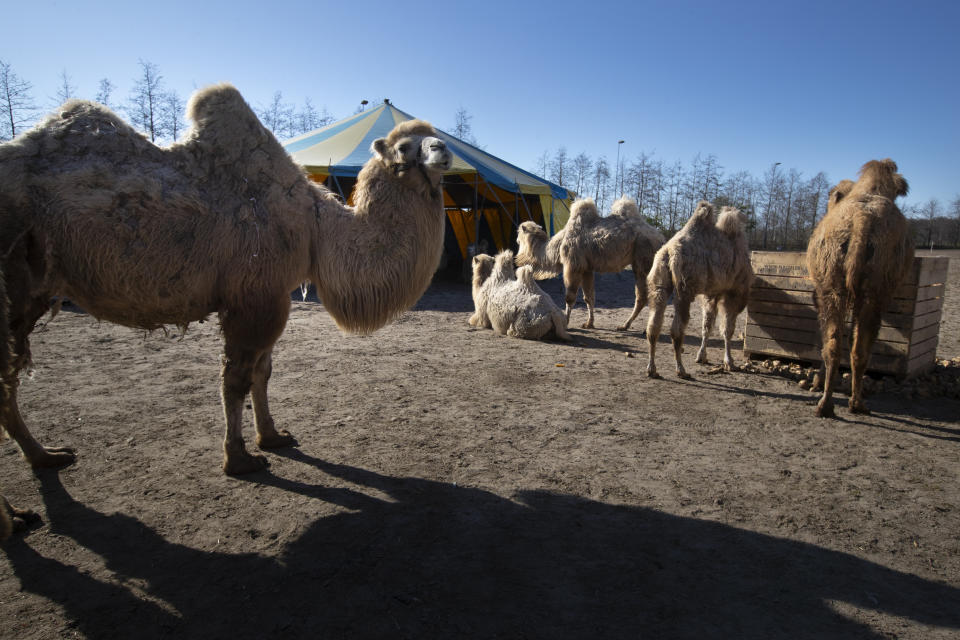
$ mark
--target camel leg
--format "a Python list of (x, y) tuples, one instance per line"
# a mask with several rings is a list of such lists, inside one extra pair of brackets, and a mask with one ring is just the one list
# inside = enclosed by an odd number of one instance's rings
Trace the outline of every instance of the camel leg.
[(590, 272), (582, 278), (582, 287), (584, 300), (588, 310), (588, 321), (582, 325), (582, 328), (589, 329), (594, 327), (595, 287), (594, 289), (595, 279), (595, 274)]
[(655, 357), (656, 345), (662, 329), (666, 303), (669, 293), (664, 290), (657, 289), (655, 294), (651, 298), (650, 303), (651, 309), (646, 330), (648, 346), (648, 355), (647, 376), (653, 378), (660, 378), (655, 366)]
[(855, 316), (851, 348), (851, 395), (849, 401), (849, 408), (853, 413), (864, 414), (870, 413), (864, 403), (862, 396), (862, 383), (868, 364), (872, 347), (878, 333), (880, 324), (880, 315), (879, 310), (875, 305), (865, 304)]
[(40, 516), (36, 513), (29, 510), (16, 508), (9, 503), (5, 497), (0, 496), (0, 542), (11, 533), (25, 530), (29, 524), (40, 520)]
[(639, 316), (642, 309), (646, 304), (646, 284), (643, 276), (638, 275), (635, 287), (635, 304), (632, 313), (625, 323), (616, 328), (619, 331), (628, 331), (634, 320)]
[(563, 277), (565, 289), (565, 311), (568, 327), (571, 313), (576, 301), (579, 290), (581, 285), (582, 275), (574, 271), (565, 265), (564, 270)]
[(553, 325), (553, 333), (556, 338), (560, 340), (571, 342), (574, 340), (568, 332), (565, 318), (563, 314), (558, 311), (556, 311), (551, 314)]
[(736, 325), (736, 319), (746, 306), (747, 302), (747, 295), (732, 295), (728, 294), (723, 297), (721, 302), (723, 311), (721, 328), (724, 341), (724, 348), (723, 369), (728, 372), (733, 371), (737, 371), (738, 367), (734, 364), (731, 349), (731, 344)]
[(686, 327), (689, 321), (691, 299), (678, 291), (676, 291), (674, 301), (674, 316), (671, 328), (671, 338), (673, 343), (675, 355), (677, 375), (682, 379), (691, 379), (691, 377), (685, 370), (683, 366), (681, 357), (683, 350), (683, 340)]
[(56, 468), (65, 466), (74, 462), (76, 457), (75, 452), (70, 447), (44, 447), (34, 438), (27, 428), (20, 413), (17, 400), (17, 387), (15, 382), (9, 385), (8, 397), (2, 408), (2, 419), (3, 425), (9, 435), (16, 441), (28, 463), (35, 468)]
[(824, 385), (823, 394), (817, 406), (816, 415), (820, 417), (835, 417), (834, 408), (831, 399), (838, 367), (842, 338), (843, 317), (840, 311), (833, 312), (822, 312), (821, 323), (821, 329), (823, 341), (822, 355), (824, 364)]
[(253, 376), (251, 390), (251, 396), (258, 447), (265, 449), (279, 448), (296, 444), (295, 438), (286, 430), (277, 430), (269, 409), (267, 394), (267, 387), (272, 371), (272, 348), (267, 352), (261, 355), (253, 369)]
[(255, 422), (259, 441), (264, 441), (268, 447), (292, 443), (292, 436), (286, 432), (277, 432), (269, 413), (266, 396), (271, 367), (271, 356), (273, 345), (283, 330), (289, 311), (289, 299), (285, 298), (281, 300), (265, 301), (242, 310), (221, 312), (220, 320), (224, 341), (221, 380), (221, 393), (225, 422), (224, 454), (223, 471), (229, 475), (236, 475), (258, 471), (266, 467), (268, 462), (265, 456), (247, 453), (242, 433), (244, 403), (247, 394), (251, 393), (255, 411)]
[(702, 300), (702, 326), (701, 331), (702, 341), (695, 362), (702, 364), (708, 364), (707, 349), (707, 344), (709, 336), (713, 328), (717, 314), (718, 299), (715, 297), (708, 297), (704, 296)]

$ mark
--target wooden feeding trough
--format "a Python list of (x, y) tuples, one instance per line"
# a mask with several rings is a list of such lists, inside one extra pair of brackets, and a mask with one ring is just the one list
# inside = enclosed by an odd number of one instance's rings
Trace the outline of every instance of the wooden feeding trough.
[[(816, 310), (813, 304), (813, 286), (808, 277), (804, 252), (764, 252), (754, 251), (751, 258), (755, 276), (748, 303), (744, 350), (747, 357), (770, 356), (820, 363), (822, 345)], [(881, 328), (872, 350), (868, 371), (907, 378), (925, 373), (934, 367), (949, 258), (945, 257), (915, 257), (911, 270), (896, 292), (890, 308), (883, 313)], [(844, 337), (842, 366), (849, 366), (849, 321)]]

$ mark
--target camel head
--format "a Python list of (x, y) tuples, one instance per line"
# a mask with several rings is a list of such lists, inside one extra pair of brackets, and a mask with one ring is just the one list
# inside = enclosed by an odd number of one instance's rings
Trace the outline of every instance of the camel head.
[(375, 139), (371, 147), (376, 159), (400, 179), (425, 179), (432, 195), (439, 195), (438, 188), (443, 172), (449, 169), (452, 164), (452, 155), (445, 143), (436, 136), (436, 132), (430, 124), (421, 120), (410, 120), (399, 124), (384, 138)]
[(472, 262), (473, 276), (473, 286), (478, 287), (484, 283), (489, 277), (493, 270), (495, 261), (493, 257), (487, 254), (479, 254), (474, 257)]
[(532, 221), (525, 221), (519, 225), (517, 235), (517, 241), (520, 248), (520, 253), (524, 253), (526, 249), (537, 243), (545, 243), (549, 239), (545, 230), (538, 224)]
[(908, 183), (898, 171), (898, 167), (894, 161), (888, 158), (883, 160), (872, 160), (866, 163), (861, 169), (857, 185), (858, 191), (884, 196), (892, 201), (898, 196), (905, 196), (908, 192)]

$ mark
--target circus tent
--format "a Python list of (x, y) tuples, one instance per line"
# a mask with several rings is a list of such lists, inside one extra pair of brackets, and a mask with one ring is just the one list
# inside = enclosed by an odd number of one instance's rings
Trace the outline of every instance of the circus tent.
[[(466, 263), (478, 242), (480, 251), (493, 252), (515, 246), (516, 227), (525, 220), (533, 220), (553, 234), (566, 223), (574, 193), (563, 187), (538, 177), (438, 129), (438, 134), (454, 155), (453, 165), (443, 178), (444, 202), (448, 220), (445, 258), (451, 268)], [(371, 144), (377, 138), (385, 137), (395, 125), (414, 118), (387, 101), (376, 107), (316, 130), (285, 141), (283, 145), (297, 163), (303, 166), (313, 179), (324, 184), (348, 201), (360, 169), (371, 156)]]

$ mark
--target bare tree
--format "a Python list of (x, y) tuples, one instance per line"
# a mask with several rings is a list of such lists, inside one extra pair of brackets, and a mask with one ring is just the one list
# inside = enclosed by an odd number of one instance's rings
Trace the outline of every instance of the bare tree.
[(99, 87), (95, 98), (96, 102), (108, 107), (111, 107), (110, 100), (112, 93), (116, 87), (109, 79), (104, 78), (99, 81)]
[(572, 160), (572, 167), (574, 178), (574, 191), (579, 195), (583, 194), (586, 190), (587, 186), (593, 166), (593, 162), (586, 153), (582, 152)]
[(549, 167), (549, 152), (546, 150), (537, 158), (534, 173), (544, 179), (548, 179)]
[(554, 155), (553, 159), (549, 163), (550, 180), (561, 186), (567, 186), (565, 180), (569, 183), (569, 174), (571, 173), (569, 156), (565, 147), (560, 147)]
[(58, 106), (70, 99), (76, 97), (76, 86), (72, 84), (71, 80), (65, 68), (60, 73), (59, 83), (53, 100), (54, 102), (54, 106)]
[(141, 59), (139, 63), (141, 68), (141, 74), (134, 84), (126, 110), (133, 124), (149, 135), (152, 142), (163, 133), (161, 122), (161, 107), (164, 93), (162, 89), (162, 78), (156, 65)]
[(29, 82), (20, 78), (13, 70), (11, 64), (0, 60), (0, 140), (8, 140), (14, 138), (20, 129), (34, 120), (36, 116), (36, 106), (30, 93), (32, 86)]
[(950, 206), (955, 226), (953, 246), (960, 247), (960, 194), (952, 200)]
[(303, 107), (298, 113), (294, 114), (291, 135), (298, 135), (309, 132), (324, 126), (333, 122), (333, 118), (324, 106), (320, 112), (315, 109), (310, 98), (305, 98)]
[(930, 246), (932, 252), (934, 245), (934, 230), (936, 219), (940, 215), (941, 205), (939, 199), (933, 198), (922, 205), (921, 211), (922, 215), (926, 218), (928, 225), (926, 244)]
[(599, 210), (603, 211), (605, 202), (610, 188), (610, 183), (611, 175), (609, 165), (605, 157), (601, 156), (594, 164), (594, 199)]
[(175, 89), (162, 94), (160, 108), (163, 134), (167, 136), (173, 141), (177, 140), (186, 127), (185, 118), (185, 110), (186, 106), (185, 102), (179, 95)]
[(282, 96), (282, 92), (276, 91), (270, 104), (266, 107), (259, 110), (257, 114), (264, 125), (273, 132), (276, 137), (280, 139), (290, 137), (290, 134), (294, 127), (293, 123), (294, 117), (294, 106), (283, 102)]
[(473, 116), (462, 106), (455, 112), (455, 121), (452, 133), (456, 138), (475, 146), (477, 145), (477, 141), (472, 132), (472, 127), (471, 123)]
[(776, 162), (771, 165), (770, 169), (766, 172), (764, 180), (764, 188), (767, 197), (767, 201), (764, 213), (762, 243), (762, 248), (766, 249), (768, 245), (768, 240), (771, 229), (776, 232), (778, 218), (776, 211), (778, 200), (781, 196), (782, 192), (782, 177), (779, 173), (777, 168), (782, 163)]

